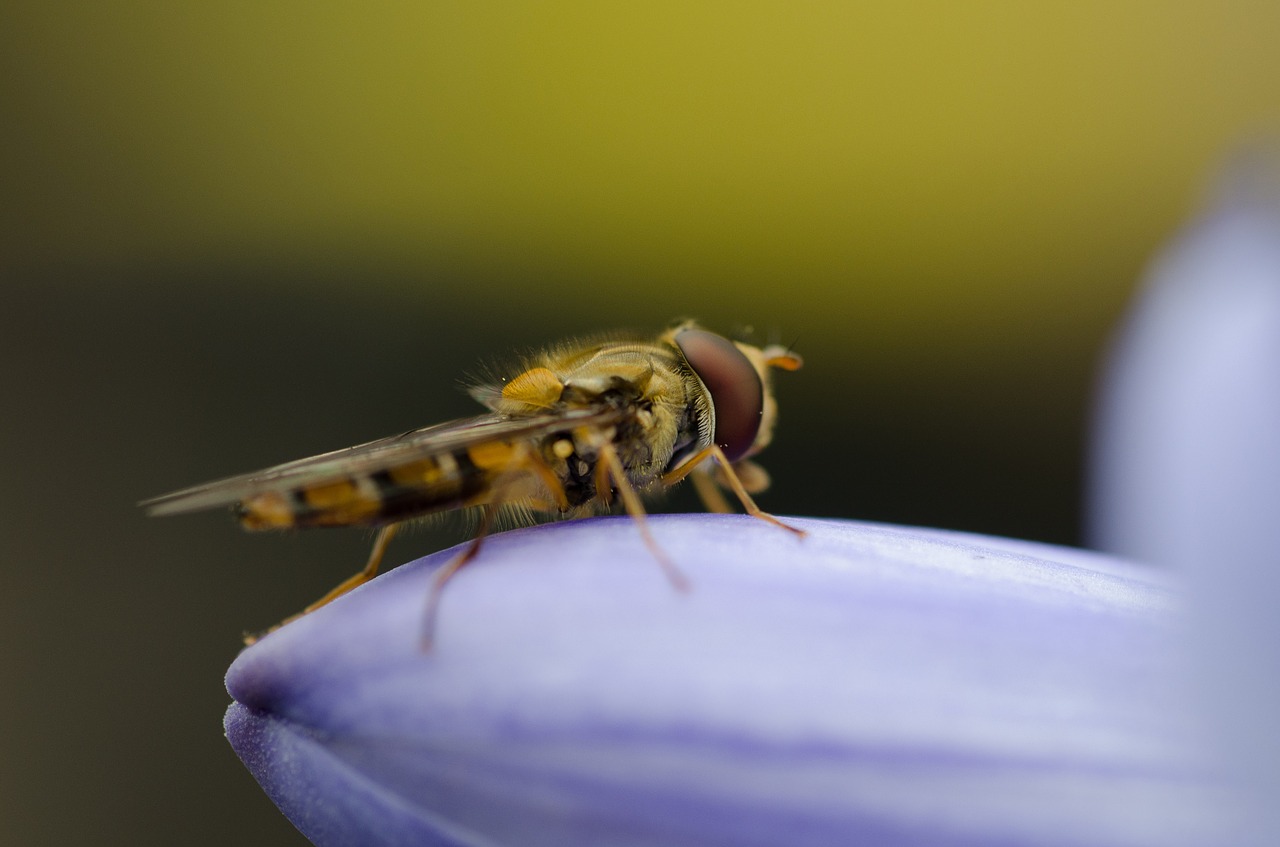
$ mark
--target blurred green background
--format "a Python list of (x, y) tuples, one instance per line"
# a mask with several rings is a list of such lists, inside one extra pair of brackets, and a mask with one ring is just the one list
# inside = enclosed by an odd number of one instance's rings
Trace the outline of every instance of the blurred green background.
[[(357, 531), (245, 537), (224, 514), (147, 521), (133, 503), (177, 487), (471, 413), (456, 380), (483, 358), (578, 333), (622, 327), (656, 331), (677, 316), (695, 316), (714, 329), (795, 343), (807, 367), (778, 379), (783, 422), (765, 461), (776, 483), (760, 502), (771, 511), (925, 524), (1069, 543), (1077, 540), (1085, 427), (1096, 360), (1146, 261), (1195, 209), (1205, 180), (1236, 145), (1279, 128), (1280, 4), (1218, 2), (651, 4), (32, 3), (9, 1), (0, 12), (0, 354), (4, 376), (0, 623), (5, 748), (0, 759), (0, 813), (6, 844), (301, 844), (221, 739), (222, 676), (243, 631), (267, 625), (315, 598), (362, 562), (369, 538)], [(389, 558), (404, 561), (462, 537), (435, 530), (395, 544)], [(669, 507), (694, 507), (684, 492)]]

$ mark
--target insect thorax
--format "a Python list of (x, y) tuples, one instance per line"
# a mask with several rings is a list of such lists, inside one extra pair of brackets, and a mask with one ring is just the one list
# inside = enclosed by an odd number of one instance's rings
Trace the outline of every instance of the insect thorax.
[[(614, 408), (622, 412), (621, 420), (606, 428), (576, 430), (547, 437), (540, 446), (543, 457), (560, 481), (572, 510), (588, 505), (599, 497), (597, 468), (601, 444), (611, 442), (633, 486), (642, 490), (656, 484), (663, 473), (685, 456), (707, 444), (710, 431), (704, 390), (674, 349), (666, 345), (607, 344), (586, 361), (576, 361), (569, 368), (558, 369), (553, 357), (507, 384), (518, 387), (527, 375), (541, 369), (555, 375), (560, 387), (555, 406), (562, 410)], [(508, 400), (519, 391), (503, 391)]]

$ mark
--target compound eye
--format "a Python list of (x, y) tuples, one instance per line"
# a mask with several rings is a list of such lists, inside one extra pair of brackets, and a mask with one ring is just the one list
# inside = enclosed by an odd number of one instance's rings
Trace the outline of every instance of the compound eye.
[(731, 463), (746, 454), (754, 443), (761, 424), (764, 405), (764, 389), (758, 372), (744, 353), (728, 339), (705, 330), (689, 329), (678, 333), (673, 340), (709, 392), (715, 415), (714, 440)]

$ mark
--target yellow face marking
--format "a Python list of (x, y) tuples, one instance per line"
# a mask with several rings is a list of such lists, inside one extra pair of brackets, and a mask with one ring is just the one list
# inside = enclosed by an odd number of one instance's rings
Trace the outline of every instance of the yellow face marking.
[(294, 517), (287, 498), (279, 492), (271, 491), (248, 497), (240, 503), (242, 524), (246, 529), (259, 530), (291, 527), (294, 522)]
[(546, 367), (537, 367), (524, 372), (507, 383), (502, 390), (502, 398), (537, 409), (549, 408), (560, 399), (564, 386), (558, 377)]
[(560, 459), (566, 459), (573, 454), (575, 449), (573, 443), (567, 439), (560, 439), (555, 442), (552, 447), (553, 454)]
[(495, 441), (473, 445), (467, 448), (467, 455), (476, 466), (482, 469), (501, 471), (510, 468), (515, 460), (518, 448), (511, 443)]

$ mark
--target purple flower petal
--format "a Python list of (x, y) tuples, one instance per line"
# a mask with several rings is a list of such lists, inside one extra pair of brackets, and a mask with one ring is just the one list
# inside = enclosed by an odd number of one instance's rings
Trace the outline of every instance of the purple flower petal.
[(316, 844), (727, 845), (1157, 845), (1213, 843), (1220, 822), (1178, 688), (1182, 670), (1173, 641), (1177, 586), (1158, 573), (1081, 551), (962, 534), (789, 518), (810, 533), (802, 540), (745, 516), (653, 517), (656, 538), (694, 582), (691, 593), (673, 592), (628, 519), (606, 517), (496, 535), (444, 593), (434, 653), (417, 649), (429, 577), (450, 550), (400, 568), (245, 649), (228, 673), (230, 741), (273, 800)]
[(1253, 802), (1252, 831), (1232, 843), (1280, 844), (1280, 734), (1273, 728), (1280, 709), (1280, 448), (1280, 163), (1255, 160), (1238, 163), (1218, 204), (1165, 251), (1153, 265), (1140, 298), (1114, 350), (1097, 424), (1092, 517), (1099, 546), (1176, 568), (1189, 579), (1191, 603), (1187, 634), (1198, 659), (1197, 700), (1222, 744), (1225, 769)]
[(1190, 568), (1211, 559), (1276, 562), (1280, 547), (1280, 307), (1280, 187), (1260, 197), (1255, 194), (1267, 181), (1258, 176), (1245, 196), (1232, 191), (1157, 258), (1111, 357), (1096, 427), (1091, 517), (1096, 545), (1139, 560)]

